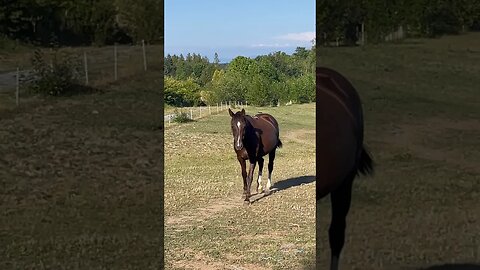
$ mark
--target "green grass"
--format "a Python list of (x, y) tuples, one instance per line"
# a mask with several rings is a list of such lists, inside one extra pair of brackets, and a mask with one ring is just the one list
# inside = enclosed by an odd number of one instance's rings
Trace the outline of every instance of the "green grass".
[[(352, 208), (348, 217), (346, 243), (340, 266), (346, 269), (399, 269), (425, 267), (444, 264), (478, 263), (480, 259), (478, 229), (480, 225), (480, 210), (478, 202), (480, 195), (479, 147), (480, 129), (480, 64), (480, 33), (471, 33), (465, 35), (432, 39), (408, 40), (402, 43), (352, 48), (322, 48), (319, 52), (318, 64), (333, 68), (345, 75), (359, 91), (364, 106), (366, 130), (365, 138), (377, 164), (374, 178), (358, 178), (354, 185)], [(326, 199), (319, 203), (317, 211), (321, 268), (328, 268), (329, 254), (327, 231), (330, 220), (330, 201)]]
[[(224, 269), (230, 267), (245, 267), (250, 269), (298, 269), (311, 265), (314, 260), (315, 239), (314, 208), (314, 183), (290, 187), (258, 201), (248, 207), (244, 207), (242, 198), (243, 183), (233, 147), (232, 137), (229, 126), (230, 116), (226, 111), (203, 118), (193, 123), (173, 125), (165, 130), (165, 209), (166, 226), (165, 237), (167, 269), (182, 269), (182, 267), (209, 267), (209, 269)], [(292, 183), (300, 183), (293, 178), (315, 176), (315, 143), (314, 128), (315, 110), (314, 103), (287, 107), (276, 107), (260, 108), (248, 106), (247, 113), (252, 115), (259, 111), (270, 113), (278, 120), (280, 127), (280, 134), (284, 147), (277, 151), (273, 176), (273, 183), (287, 180)], [(263, 185), (267, 180), (267, 157), (263, 174)]]
[(0, 181), (2, 202), (0, 206), (0, 269), (159, 269), (162, 243), (163, 214), (161, 192), (162, 158), (162, 137), (159, 128), (161, 122), (162, 102), (159, 91), (161, 74), (152, 72), (125, 82), (105, 86), (102, 93), (61, 98), (39, 99), (17, 109), (0, 111), (0, 154)]

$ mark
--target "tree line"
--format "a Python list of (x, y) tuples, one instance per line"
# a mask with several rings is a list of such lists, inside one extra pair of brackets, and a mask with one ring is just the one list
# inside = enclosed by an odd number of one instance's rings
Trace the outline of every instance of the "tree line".
[(2, 0), (0, 7), (0, 37), (21, 41), (27, 43), (46, 46), (54, 44), (61, 45), (103, 45), (116, 43), (132, 43), (143, 39), (147, 42), (153, 42), (160, 39), (163, 34), (163, 0), (85, 0), (81, 1), (69, 0)]
[(273, 105), (290, 102), (295, 103), (303, 103), (315, 101), (315, 47), (308, 49), (304, 47), (297, 47), (294, 53), (290, 55), (280, 51), (251, 58), (240, 56), (236, 57), (229, 64), (220, 64), (216, 53), (212, 63), (207, 57), (203, 57), (197, 54), (178, 55), (166, 55), (165, 60), (164, 78), (165, 82), (164, 95), (166, 104), (173, 106), (215, 105), (226, 101), (235, 101), (260, 106)]
[(332, 42), (339, 38), (347, 45), (354, 45), (359, 39), (359, 33), (363, 24), (369, 42), (382, 42), (388, 34), (395, 31), (401, 26), (408, 36), (419, 37), (436, 37), (446, 34), (457, 34), (463, 31), (480, 31), (480, 1), (474, 0), (337, 0), (335, 1), (317, 1), (317, 40), (320, 45)]

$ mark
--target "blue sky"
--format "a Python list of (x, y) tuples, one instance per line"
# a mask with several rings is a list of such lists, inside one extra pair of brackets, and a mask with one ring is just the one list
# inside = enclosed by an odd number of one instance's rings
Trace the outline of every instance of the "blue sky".
[(239, 55), (251, 57), (276, 51), (284, 51), (291, 54), (297, 46), (310, 48), (315, 34), (315, 0), (165, 0), (165, 54), (199, 53), (213, 60), (214, 52), (218, 53), (221, 62), (226, 62)]

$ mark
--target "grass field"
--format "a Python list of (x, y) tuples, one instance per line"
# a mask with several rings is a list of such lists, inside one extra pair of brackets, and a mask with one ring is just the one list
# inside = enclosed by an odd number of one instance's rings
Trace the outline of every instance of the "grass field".
[[(253, 115), (259, 111), (270, 113), (278, 120), (283, 148), (277, 150), (272, 185), (280, 190), (245, 207), (241, 198), (243, 187), (239, 164), (235, 155), (230, 127), (230, 117), (227, 111), (204, 118), (188, 124), (173, 125), (165, 130), (165, 248), (166, 269), (305, 269), (313, 266), (315, 259), (315, 199), (315, 161), (315, 104), (306, 104), (292, 106), (259, 108), (248, 106), (247, 114)], [(267, 168), (265, 164), (263, 185), (266, 181)], [(254, 181), (252, 193), (256, 185)]]
[(0, 111), (0, 244), (0, 269), (159, 269), (161, 264), (163, 216), (161, 192), (163, 171), (161, 122), (163, 102), (160, 95), (162, 74), (158, 71), (149, 73), (113, 84), (104, 85), (100, 93), (53, 99), (36, 99), (15, 109)]
[[(341, 261), (341, 269), (415, 269), (452, 264), (454, 268), (441, 267), (437, 269), (477, 269), (480, 264), (480, 50), (480, 33), (430, 40), (410, 40), (403, 43), (353, 48), (323, 48), (318, 51), (317, 65), (335, 68), (349, 78), (359, 91), (364, 105), (366, 132), (365, 138), (377, 164), (374, 178), (358, 178), (354, 185), (352, 208), (348, 217), (346, 243)], [(317, 209), (319, 245), (322, 252), (320, 269), (327, 269), (330, 251), (328, 245), (327, 231), (330, 220), (330, 204), (328, 199), (323, 199)], [(461, 267), (465, 263), (478, 264), (476, 268)]]

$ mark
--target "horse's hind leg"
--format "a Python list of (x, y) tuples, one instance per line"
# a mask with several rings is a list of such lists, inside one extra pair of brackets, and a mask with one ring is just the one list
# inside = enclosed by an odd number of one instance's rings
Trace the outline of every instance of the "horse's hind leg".
[(257, 186), (257, 193), (261, 193), (263, 190), (263, 188), (261, 184), (262, 172), (264, 163), (264, 159), (263, 158), (259, 158), (258, 161), (259, 169), (258, 173)]
[(336, 190), (331, 193), (332, 218), (329, 230), (329, 239), (331, 251), (331, 270), (338, 270), (339, 257), (344, 245), (346, 224), (346, 217), (349, 211), (351, 203), (351, 198), (352, 184), (355, 174), (352, 172)]
[(272, 174), (273, 170), (275, 155), (276, 150), (274, 150), (269, 153), (268, 174), (268, 179), (265, 191), (266, 194), (270, 193), (271, 183)]

